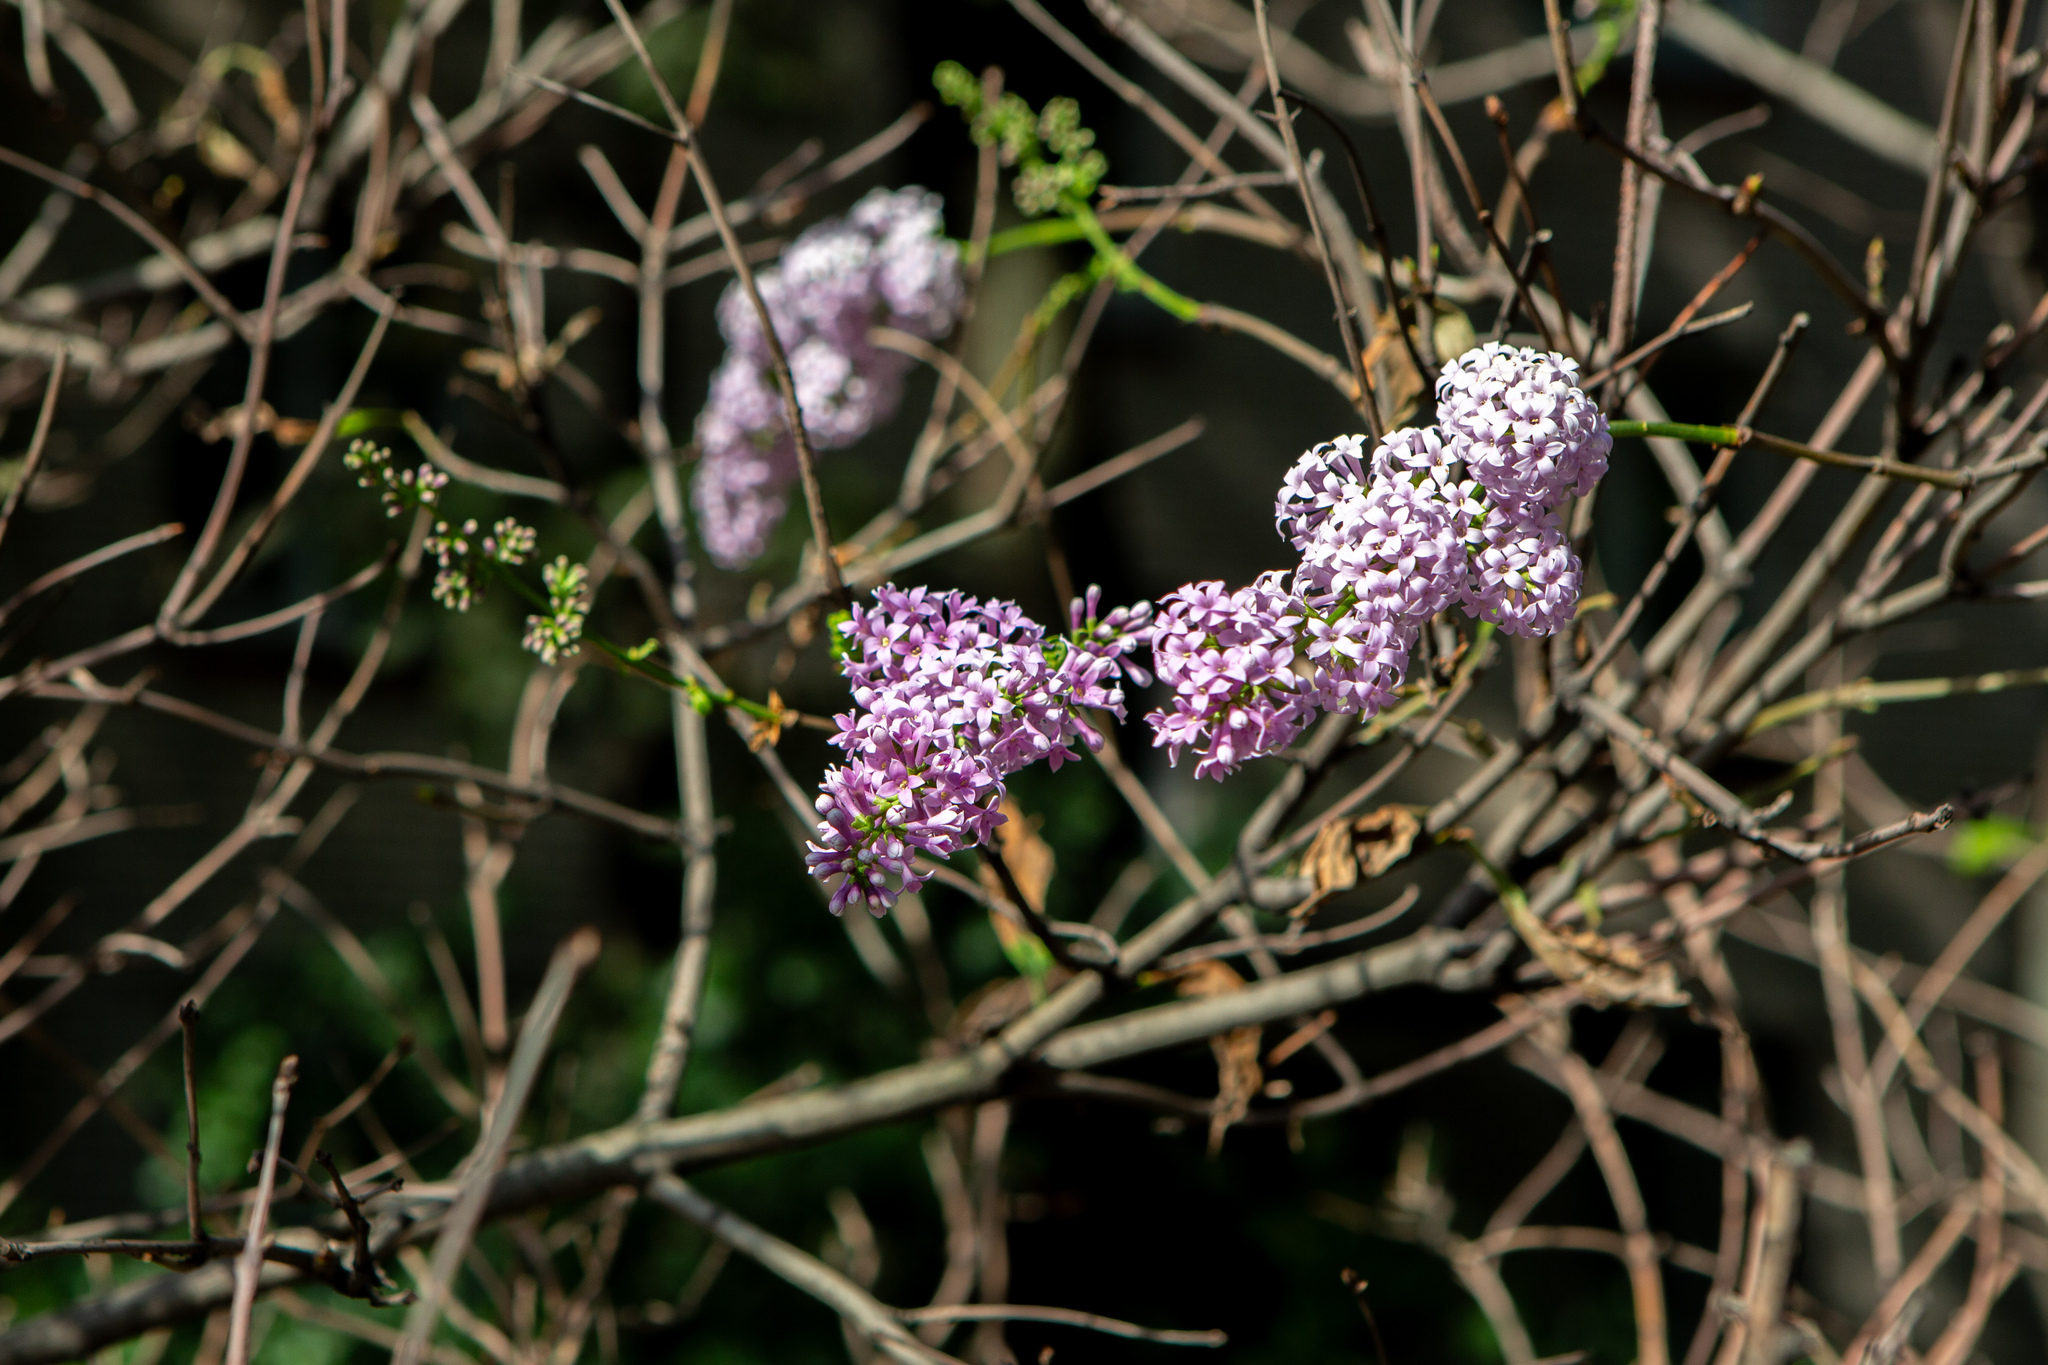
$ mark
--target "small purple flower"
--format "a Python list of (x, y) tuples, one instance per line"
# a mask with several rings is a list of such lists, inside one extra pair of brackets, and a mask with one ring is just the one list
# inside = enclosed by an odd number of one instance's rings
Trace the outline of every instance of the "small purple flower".
[[(1431, 475), (1447, 467), (1453, 457), (1445, 450), (1441, 434), (1436, 427), (1426, 428), (1403, 428), (1387, 434), (1373, 452), (1370, 468), (1373, 477), (1385, 479), (1403, 476)], [(1363, 441), (1361, 437), (1351, 437), (1351, 441)]]
[(1364, 436), (1349, 435), (1318, 445), (1303, 454), (1285, 476), (1275, 505), (1276, 527), (1298, 550), (1303, 549), (1349, 490), (1361, 485), (1367, 477), (1367, 465), (1363, 450)]

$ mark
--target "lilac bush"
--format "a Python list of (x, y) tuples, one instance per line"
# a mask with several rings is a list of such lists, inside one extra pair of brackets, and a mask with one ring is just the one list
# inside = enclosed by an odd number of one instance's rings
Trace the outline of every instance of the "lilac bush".
[[(2042, 1259), (2048, 967), (2035, 689), (2048, 684), (2030, 617), (2048, 597), (2048, 360), (2035, 243), (2048, 47), (2024, 4), (1919, 4), (1874, 26), (1851, 5), (1617, 4), (1546, 5), (1550, 59), (1527, 63), (1533, 5), (1199, 6), (1130, 1), (931, 7), (913, 31), (886, 5), (469, 5), (253, 4), (203, 37), (26, 0), (6, 153), (15, 237), (0, 245), (0, 568), (9, 752), (1, 754), (0, 1365), (338, 1359), (369, 1337), (398, 1365), (665, 1364), (702, 1342), (739, 1364), (826, 1356), (1000, 1365), (1090, 1352), (1068, 1332), (1304, 1358), (1479, 1356), (1526, 1365), (1579, 1344), (1644, 1364), (2010, 1357), (2033, 1340), (2019, 1283)], [(1303, 440), (1252, 448), (1281, 541), (1232, 578), (1181, 515), (1248, 453), (1228, 436), (1305, 422)], [(911, 574), (1147, 573), (1187, 568), (1040, 612), (909, 583)], [(1466, 68), (1451, 117), (1384, 127), (1440, 54)], [(748, 564), (803, 494), (813, 553), (707, 581), (700, 563)], [(932, 81), (960, 122), (897, 106), (920, 52), (960, 44)], [(1818, 155), (1873, 197), (1856, 215), (1794, 190)], [(934, 196), (868, 179), (908, 155), (970, 235), (948, 242)], [(815, 449), (873, 451), (860, 490), (810, 478)], [(1656, 442), (1639, 480), (1601, 491), (1612, 436)], [(785, 812), (815, 883), (789, 887), (763, 834)], [(1404, 1240), (1454, 1273), (1366, 1285)], [(1114, 757), (1126, 704), (1165, 751)], [(1763, 83), (1798, 119), (1728, 118)], [(1631, 392), (1649, 421), (1606, 420), (1593, 392)], [(1915, 245), (1890, 268), (1856, 218)], [(1196, 787), (1271, 755), (1248, 791)], [(1105, 773), (1027, 774), (1096, 749)], [(1574, 1254), (1568, 1273), (1522, 1269), (1535, 1248)], [(910, 418), (911, 358), (940, 372)], [(770, 1278), (830, 1311), (781, 1311)]]
[(1091, 707), (1123, 715), (1122, 677), (1145, 678), (1126, 658), (1143, 639), (1172, 701), (1145, 717), (1173, 763), (1192, 750), (1196, 777), (1225, 778), (1250, 759), (1284, 750), (1320, 712), (1372, 716), (1395, 700), (1421, 626), (1453, 603), (1511, 635), (1549, 635), (1573, 616), (1583, 573), (1557, 518), (1567, 498), (1590, 491), (1604, 472), (1611, 442), (1603, 414), (1575, 385), (1576, 364), (1567, 357), (1489, 344), (1446, 364), (1438, 386), (1441, 427), (1390, 432), (1367, 457), (1364, 436), (1345, 436), (1306, 451), (1284, 477), (1275, 505), (1276, 527), (1301, 555), (1293, 572), (1272, 571), (1232, 593), (1219, 580), (1188, 584), (1160, 601), (1096, 618), (1098, 591), (1073, 604), (1070, 635), (1051, 639), (1012, 603), (886, 586), (842, 623), (843, 667), (859, 709), (839, 716), (836, 744), (850, 760), (827, 771), (816, 807), (823, 820), (806, 859), (814, 875), (831, 883), (834, 913), (858, 901), (878, 915), (926, 879), (917, 858), (944, 858), (989, 839), (998, 823), (1004, 777), (1042, 758), (1056, 768), (1077, 739), (1094, 749), (1101, 740), (1079, 713)]

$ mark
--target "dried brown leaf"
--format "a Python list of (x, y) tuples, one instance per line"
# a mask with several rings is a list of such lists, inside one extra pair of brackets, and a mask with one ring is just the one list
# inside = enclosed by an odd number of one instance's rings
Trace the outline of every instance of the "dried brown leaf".
[(1221, 959), (1205, 959), (1163, 977), (1175, 981), (1177, 994), (1183, 997), (1205, 998), (1234, 992), (1243, 989), (1244, 979)]
[[(1031, 911), (1043, 915), (1046, 892), (1055, 870), (1055, 855), (1039, 834), (1040, 818), (1026, 815), (1014, 799), (1006, 796), (1000, 806), (1005, 819), (996, 832), (997, 850)], [(980, 880), (993, 899), (1006, 900), (1008, 895), (994, 871), (984, 864), (979, 870)]]
[(1409, 854), (1421, 827), (1416, 814), (1406, 806), (1390, 805), (1357, 818), (1352, 823), (1353, 842), (1362, 876), (1367, 880), (1380, 876)]
[[(1229, 1127), (1242, 1119), (1265, 1082), (1259, 1056), (1263, 1029), (1253, 1024), (1216, 1035), (1209, 1040), (1218, 1067), (1218, 1093), (1212, 1113), (1209, 1135), (1209, 1153), (1216, 1154)], [(1209, 997), (1243, 990), (1245, 980), (1222, 960), (1212, 959), (1195, 963), (1173, 975), (1178, 995), (1185, 997)]]
[(1258, 1025), (1248, 1025), (1211, 1038), (1210, 1045), (1217, 1063), (1219, 1088), (1210, 1121), (1208, 1148), (1211, 1157), (1219, 1154), (1227, 1128), (1243, 1119), (1253, 1098), (1265, 1083), (1259, 1059), (1262, 1031)]
[(791, 714), (784, 704), (777, 691), (770, 689), (766, 705), (775, 714), (771, 721), (754, 720), (748, 739), (748, 750), (757, 753), (778, 743), (785, 725)]
[(1690, 1003), (1690, 995), (1679, 985), (1675, 968), (1667, 958), (1647, 958), (1630, 938), (1583, 931), (1558, 932), (1529, 915), (1515, 917), (1516, 926), (1539, 959), (1561, 981), (1576, 987), (1589, 1001), (1601, 1005), (1615, 1003), (1643, 1006), (1681, 1006)]
[(1389, 805), (1350, 820), (1333, 822), (1323, 827), (1303, 855), (1299, 870), (1313, 882), (1313, 894), (1291, 913), (1299, 920), (1313, 913), (1326, 898), (1382, 875), (1410, 854), (1421, 827), (1417, 815), (1406, 806)]
[(1375, 321), (1375, 334), (1364, 352), (1363, 361), (1367, 369), (1375, 374), (1375, 387), (1396, 423), (1414, 414), (1425, 383), (1400, 336), (1401, 322), (1392, 311), (1381, 311)]

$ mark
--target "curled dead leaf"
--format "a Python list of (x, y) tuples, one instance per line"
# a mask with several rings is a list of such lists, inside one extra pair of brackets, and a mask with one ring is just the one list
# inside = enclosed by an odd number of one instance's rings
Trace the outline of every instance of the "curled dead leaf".
[(1600, 1005), (1616, 1003), (1638, 1006), (1682, 1006), (1690, 1003), (1690, 995), (1679, 985), (1675, 968), (1668, 959), (1646, 957), (1631, 938), (1584, 931), (1557, 931), (1537, 920), (1525, 907), (1521, 915), (1510, 914), (1516, 927), (1533, 952), (1558, 979), (1577, 988), (1590, 1002)]
[(1395, 423), (1403, 420), (1414, 413), (1425, 384), (1401, 338), (1401, 322), (1392, 310), (1381, 310), (1375, 318), (1374, 335), (1362, 358), (1367, 369), (1373, 373), (1375, 387)]
[(773, 713), (773, 720), (754, 720), (748, 739), (749, 751), (757, 753), (778, 743), (784, 728), (792, 714), (785, 706), (777, 691), (770, 689), (766, 704)]
[(1641, 1006), (1678, 1006), (1690, 1004), (1690, 997), (1678, 983), (1676, 971), (1669, 959), (1645, 955), (1630, 936), (1556, 930), (1535, 914), (1523, 889), (1487, 859), (1475, 841), (1463, 841), (1468, 852), (1492, 880), (1511, 924), (1541, 963), (1562, 983), (1572, 986), (1588, 1001), (1597, 1005), (1620, 1003)]
[(1357, 854), (1361, 875), (1367, 880), (1380, 876), (1410, 853), (1416, 836), (1420, 831), (1420, 821), (1409, 807), (1389, 805), (1352, 821), (1353, 844)]
[[(1039, 818), (1026, 815), (1014, 799), (1006, 796), (1000, 806), (1005, 820), (996, 830), (995, 850), (1009, 871), (1028, 908), (1035, 913), (1043, 914), (1046, 892), (1055, 869), (1055, 858), (1051, 849), (1038, 834)], [(978, 869), (978, 880), (993, 901), (1008, 901), (1009, 894), (996, 870), (984, 862)]]
[(1414, 812), (1405, 806), (1390, 805), (1347, 821), (1335, 821), (1322, 827), (1302, 857), (1300, 869), (1311, 881), (1314, 893), (1291, 913), (1297, 919), (1307, 918), (1328, 897), (1382, 875), (1411, 853), (1421, 823)]
[[(1043, 915), (1046, 892), (1055, 870), (1054, 853), (1037, 832), (1040, 820), (1027, 816), (1012, 798), (1005, 797), (1001, 808), (1006, 820), (996, 830), (995, 849), (1030, 912)], [(1003, 910), (1011, 896), (997, 870), (984, 858), (977, 868), (977, 878), (991, 901), (989, 920), (1008, 959), (1032, 982), (1042, 984), (1054, 959), (1049, 949), (1016, 918), (1016, 912)]]
[(1038, 833), (1043, 819), (1025, 813), (1014, 799), (1006, 796), (1002, 804), (1005, 821), (996, 830), (997, 848), (1031, 910), (1040, 914), (1044, 912), (1046, 893), (1055, 870), (1054, 852)]
[(1207, 1148), (1211, 1156), (1219, 1154), (1228, 1128), (1245, 1117), (1252, 1099), (1265, 1083), (1259, 1057), (1262, 1029), (1251, 1024), (1211, 1038), (1210, 1045), (1218, 1067), (1218, 1093), (1211, 1116)]
[[(1218, 1093), (1212, 1109), (1208, 1145), (1211, 1156), (1219, 1152), (1227, 1129), (1245, 1117), (1251, 1101), (1264, 1085), (1264, 1074), (1259, 1060), (1262, 1027), (1250, 1024), (1215, 1036), (1209, 1042), (1218, 1067)], [(1244, 980), (1222, 960), (1212, 959), (1195, 963), (1173, 975), (1178, 995), (1185, 997), (1209, 997), (1243, 990)]]

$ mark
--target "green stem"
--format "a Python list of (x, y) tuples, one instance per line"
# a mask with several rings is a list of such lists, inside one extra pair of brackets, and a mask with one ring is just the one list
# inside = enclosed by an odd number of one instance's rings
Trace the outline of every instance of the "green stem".
[(1052, 218), (1027, 223), (995, 233), (989, 238), (984, 254), (987, 259), (1015, 251), (1081, 240), (1086, 235), (1073, 219)]
[(337, 425), (336, 437), (340, 439), (350, 439), (372, 430), (403, 428), (405, 414), (398, 410), (363, 408), (356, 408), (345, 414)]
[[(774, 724), (788, 719), (789, 713), (739, 696), (728, 689), (714, 692), (696, 679), (676, 674), (633, 653), (604, 636), (586, 629), (581, 638), (613, 659), (624, 671), (686, 694), (699, 712), (707, 714), (717, 705), (733, 708), (760, 722)], [(496, 571), (496, 576), (539, 611), (552, 614), (552, 602), (497, 561), (481, 560), (483, 564)]]
[(1745, 729), (1745, 736), (1751, 736), (1817, 712), (1839, 709), (1873, 710), (1885, 704), (1936, 699), (1949, 696), (1991, 693), (2013, 688), (2048, 685), (2048, 667), (1994, 672), (1974, 676), (1878, 682), (1867, 679), (1796, 696), (1760, 711)]
[(1664, 437), (1713, 446), (1738, 446), (1744, 443), (1741, 429), (1733, 426), (1713, 426), (1668, 422), (1611, 421), (1608, 429), (1615, 438), (1640, 437)]
[(1184, 322), (1197, 321), (1202, 315), (1202, 305), (1171, 289), (1138, 267), (1109, 236), (1107, 231), (1086, 204), (1067, 200), (1062, 206), (1115, 273), (1121, 287), (1140, 293), (1165, 311)]
[(1122, 288), (1139, 293), (1184, 323), (1200, 320), (1202, 305), (1167, 286), (1137, 266), (1108, 233), (1091, 209), (1079, 200), (1069, 200), (1062, 203), (1063, 216), (1024, 224), (993, 235), (986, 246), (986, 256), (990, 258), (1013, 251), (1082, 240), (1088, 241)]
[(1950, 470), (1921, 467), (1886, 458), (1857, 456), (1812, 447), (1801, 443), (1738, 426), (1716, 426), (1668, 422), (1613, 421), (1608, 426), (1613, 437), (1663, 437), (1712, 446), (1734, 448), (1754, 444), (1789, 457), (1957, 490), (1967, 490), (1975, 487), (1987, 471)]

